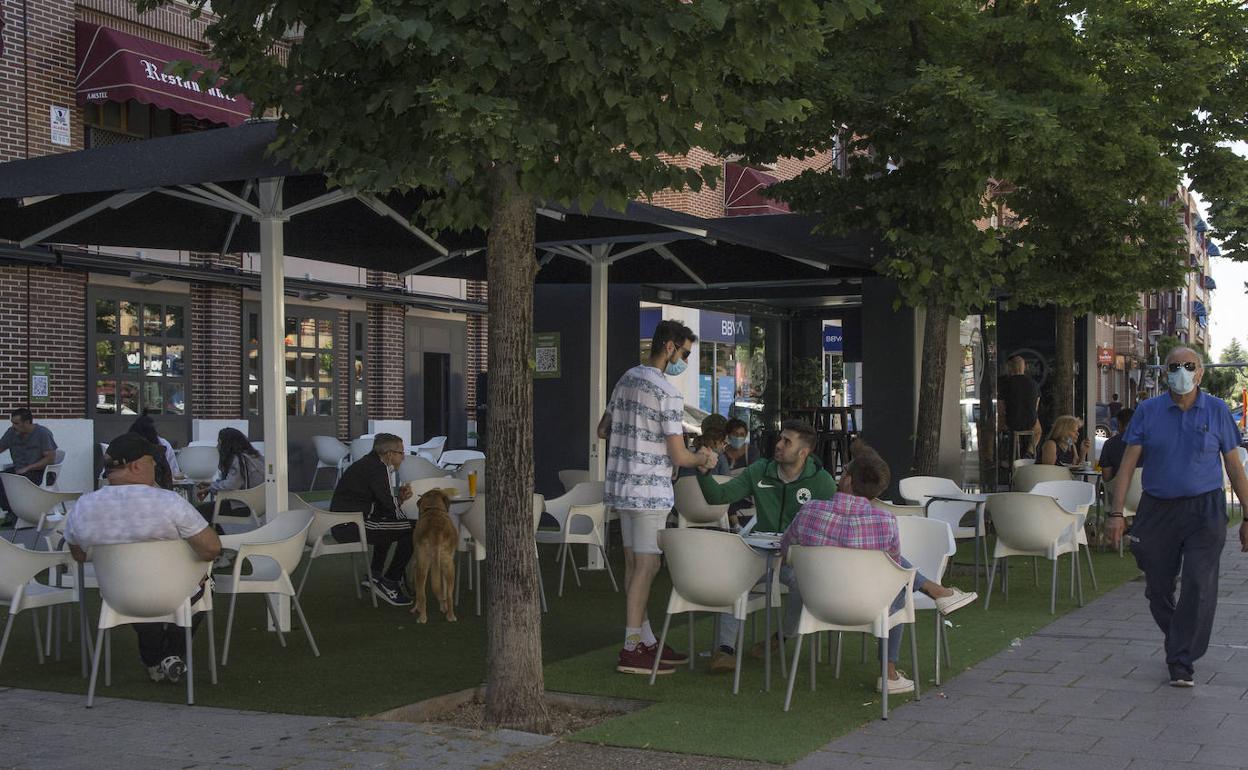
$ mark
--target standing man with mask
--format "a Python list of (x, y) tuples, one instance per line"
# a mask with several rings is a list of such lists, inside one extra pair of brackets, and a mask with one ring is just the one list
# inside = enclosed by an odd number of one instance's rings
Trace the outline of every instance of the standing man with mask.
[(660, 567), (661, 554), (656, 537), (674, 504), (672, 477), (673, 466), (704, 469), (714, 466), (718, 456), (708, 448), (691, 453), (684, 444), (682, 393), (667, 377), (678, 377), (686, 370), (692, 344), (697, 339), (692, 330), (675, 320), (663, 320), (657, 325), (652, 339), (649, 362), (629, 369), (617, 382), (597, 431), (599, 437), (608, 440), (604, 503), (618, 512), (625, 555), (626, 613), (625, 641), (617, 662), (617, 672), (649, 675), (656, 656), (660, 656), (659, 674), (673, 673), (674, 665), (686, 662), (688, 657), (666, 647), (660, 651), (646, 614), (651, 584)]
[[(1222, 474), (1223, 466), (1241, 500), (1248, 492), (1248, 480), (1235, 452), (1241, 436), (1224, 402), (1199, 390), (1204, 368), (1199, 354), (1187, 347), (1177, 347), (1165, 359), (1169, 392), (1139, 403), (1125, 435), (1127, 448), (1115, 477), (1114, 502), (1106, 527), (1111, 544), (1117, 544), (1125, 529), (1122, 508), (1135, 469), (1143, 456), (1143, 490), (1132, 531), (1132, 550), (1146, 580), (1146, 594), (1153, 617), (1164, 634), (1166, 658), (1172, 687), (1194, 687), (1194, 664), (1207, 650), (1216, 608), (1220, 555), (1226, 539), (1227, 516)], [(1239, 528), (1241, 549), (1248, 552), (1248, 521)], [(1175, 600), (1176, 578), (1182, 569), (1182, 584), (1177, 604)]]

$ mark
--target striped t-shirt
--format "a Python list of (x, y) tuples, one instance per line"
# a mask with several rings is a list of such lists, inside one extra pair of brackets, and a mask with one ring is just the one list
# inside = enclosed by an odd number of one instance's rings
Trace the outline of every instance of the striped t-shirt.
[(608, 447), (604, 501), (612, 508), (630, 510), (669, 510), (674, 504), (672, 482), (672, 465), (666, 448), (666, 436), (683, 434), (683, 398), (680, 392), (657, 368), (640, 364), (627, 371), (617, 383), (607, 407), (611, 417), (611, 430)]

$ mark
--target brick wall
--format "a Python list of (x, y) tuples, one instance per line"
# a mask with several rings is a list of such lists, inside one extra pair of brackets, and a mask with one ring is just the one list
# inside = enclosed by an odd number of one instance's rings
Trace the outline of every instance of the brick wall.
[[(467, 364), (465, 373), (466, 385), (465, 392), (467, 419), (476, 420), (477, 386), (477, 374), (487, 370), (488, 352), (488, 320), (486, 315), (474, 315), (467, 316), (466, 327), (466, 354)], [(488, 284), (483, 281), (466, 281), (466, 300), (488, 302)]]
[(337, 437), (347, 442), (350, 438), (350, 418), (352, 406), (352, 390), (354, 374), (350, 355), (351, 343), (350, 311), (340, 310), (336, 313), (334, 337), (334, 368), (338, 375), (336, 388), (334, 396), (336, 420), (335, 428)]
[[(191, 400), (192, 416), (201, 419), (237, 419), (243, 416), (242, 347), (242, 288), (218, 284), (190, 283), (192, 348), (191, 375)], [(241, 267), (240, 255), (226, 255), (191, 253), (190, 264), (209, 267)]]
[[(50, 363), (50, 390), (48, 403), (30, 404), (38, 418), (81, 418), (85, 415), (86, 392), (86, 349), (85, 344), (86, 274), (57, 268), (13, 266), (0, 267), (0, 327), (6, 331), (5, 343), (0, 349), (0, 409), (29, 404), (27, 329), (28, 306), (30, 323), (30, 361)], [(27, 297), (27, 275), (29, 275), (29, 307)]]
[[(74, 7), (72, 0), (27, 0), (28, 31), (23, 22), (22, 0), (0, 0), (6, 24), (4, 31), (4, 53), (0, 60), (0, 161), (31, 157), (83, 148), (83, 135), (80, 115), (74, 97), (75, 74)], [(70, 108), (71, 146), (52, 145), (50, 119), (52, 105)], [(29, 121), (26, 110), (27, 98), (29, 103)]]
[[(374, 419), (403, 419), (405, 415), (405, 309), (400, 305), (381, 302), (368, 302), (368, 363), (369, 367), (368, 394), (369, 418)], [(368, 286), (376, 288), (402, 288), (402, 280), (394, 273), (369, 270), (366, 278)]]

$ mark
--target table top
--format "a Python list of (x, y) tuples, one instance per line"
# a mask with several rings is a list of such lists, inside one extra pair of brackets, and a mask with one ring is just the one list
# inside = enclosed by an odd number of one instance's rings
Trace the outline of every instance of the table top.
[(1070, 467), (1070, 472), (1075, 475), (1086, 476), (1102, 476), (1102, 471), (1093, 468), (1075, 467)]
[(747, 544), (754, 548), (771, 551), (779, 551), (781, 538), (783, 537), (783, 533), (763, 532), (752, 532), (741, 537)]
[(966, 502), (985, 503), (988, 499), (988, 495), (977, 493), (948, 493), (944, 494), (937, 494), (928, 496), (930, 500), (937, 501)]

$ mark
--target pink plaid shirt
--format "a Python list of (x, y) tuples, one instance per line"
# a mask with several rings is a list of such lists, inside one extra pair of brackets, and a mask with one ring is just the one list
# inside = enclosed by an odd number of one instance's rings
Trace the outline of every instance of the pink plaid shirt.
[(784, 534), (781, 543), (781, 551), (787, 556), (789, 545), (818, 546), (833, 546), (869, 550), (881, 550), (887, 552), (893, 560), (899, 562), (901, 557), (899, 532), (895, 517), (891, 513), (877, 509), (865, 498), (838, 492), (831, 500), (812, 500), (804, 505)]

